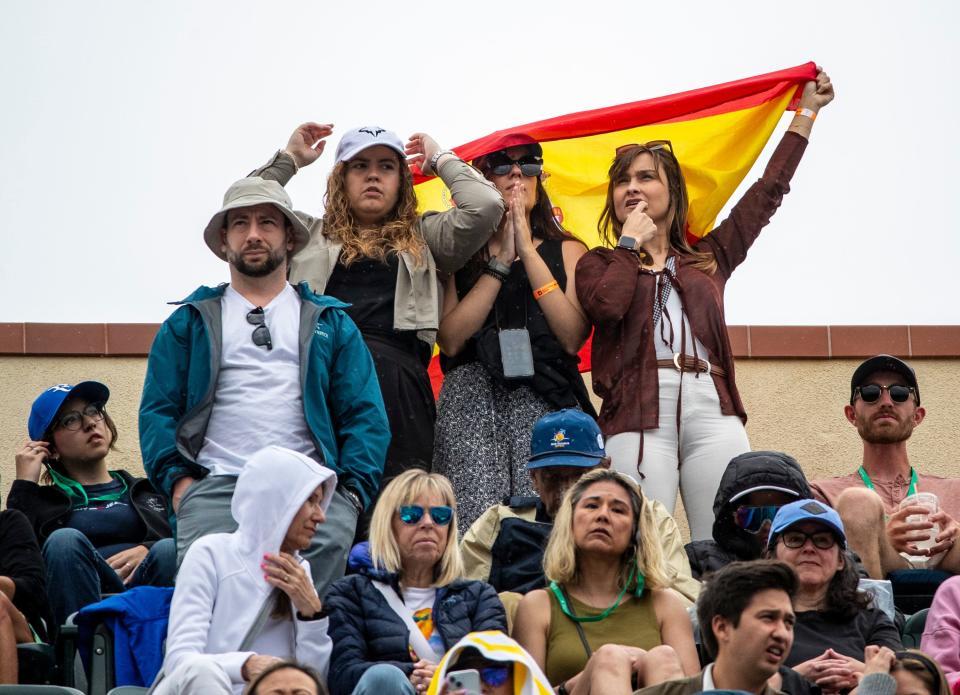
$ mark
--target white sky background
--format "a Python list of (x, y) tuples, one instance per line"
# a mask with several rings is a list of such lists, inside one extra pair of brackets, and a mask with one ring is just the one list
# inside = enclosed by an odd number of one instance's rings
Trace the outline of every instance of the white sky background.
[[(956, 279), (960, 257), (956, 188), (960, 148), (956, 76), (960, 63), (960, 2), (939, 2), (673, 2), (560, 2), (486, 1), (404, 2), (101, 1), (0, 0), (0, 232), (3, 241), (0, 322), (156, 322), (197, 285), (225, 281), (228, 269), (202, 243), (202, 231), (229, 184), (267, 159), (303, 120), (334, 122), (340, 132), (361, 124), (380, 124), (405, 136), (423, 129), (449, 148), (504, 127), (578, 111), (654, 97), (817, 61), (833, 78), (838, 99), (821, 113), (790, 193), (726, 289), (727, 319), (730, 324), (960, 324)], [(289, 189), (297, 207), (317, 215), (339, 133), (335, 133), (321, 160), (297, 176)], [(770, 147), (744, 182), (758, 178)], [(786, 114), (771, 144), (790, 121)]]

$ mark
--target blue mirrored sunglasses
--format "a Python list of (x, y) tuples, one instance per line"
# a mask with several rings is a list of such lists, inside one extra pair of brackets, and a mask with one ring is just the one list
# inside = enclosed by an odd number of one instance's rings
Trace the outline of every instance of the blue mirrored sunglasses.
[[(401, 521), (405, 524), (412, 525), (420, 522), (426, 510), (423, 506), (417, 505), (406, 505), (399, 508), (399, 516)], [(429, 514), (434, 523), (440, 526), (446, 526), (451, 522), (453, 514), (453, 509), (449, 506), (435, 506), (429, 508)]]
[(781, 506), (739, 506), (735, 512), (735, 522), (738, 527), (752, 534), (758, 534), (762, 529), (765, 522), (772, 522)]
[(491, 687), (497, 687), (503, 684), (508, 680), (510, 673), (510, 666), (492, 666), (479, 669), (481, 679), (483, 683)]

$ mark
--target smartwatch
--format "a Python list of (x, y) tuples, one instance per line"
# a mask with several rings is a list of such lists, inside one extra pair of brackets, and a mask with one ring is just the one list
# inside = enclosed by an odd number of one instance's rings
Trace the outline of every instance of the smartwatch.
[(637, 239), (633, 237), (625, 236), (621, 236), (618, 241), (616, 247), (636, 252), (638, 250), (638, 246)]

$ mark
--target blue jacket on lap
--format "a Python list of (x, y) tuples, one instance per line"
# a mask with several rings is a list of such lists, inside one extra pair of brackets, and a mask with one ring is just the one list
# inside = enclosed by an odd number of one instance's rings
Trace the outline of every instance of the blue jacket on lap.
[[(329, 632), (334, 644), (328, 679), (328, 685), (332, 695), (349, 695), (367, 668), (378, 663), (390, 663), (409, 675), (413, 670), (409, 649), (409, 632), (405, 623), (389, 606), (380, 591), (372, 584), (373, 580), (390, 583), (400, 595), (397, 576), (362, 567), (360, 573), (344, 577), (332, 585), (325, 599), (330, 617)], [(438, 587), (433, 608), (433, 622), (442, 637), (445, 649), (449, 649), (469, 632), (487, 630), (507, 631), (505, 611), (494, 589), (488, 583), (472, 580), (458, 580), (445, 587)]]

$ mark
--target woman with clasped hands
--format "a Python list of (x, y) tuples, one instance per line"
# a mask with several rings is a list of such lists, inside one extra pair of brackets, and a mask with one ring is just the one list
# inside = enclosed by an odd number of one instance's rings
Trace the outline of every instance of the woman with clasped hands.
[(331, 615), (331, 635), (334, 641), (329, 684), (332, 695), (410, 695), (425, 692), (444, 653), (470, 632), (507, 629), (504, 609), (492, 586), (484, 582), (462, 579), (463, 565), (457, 540), (456, 502), (450, 482), (443, 476), (413, 469), (402, 474), (386, 486), (374, 510), (371, 522), (369, 557), (358, 572), (334, 582), (326, 598)]
[(265, 669), (279, 660), (296, 660), (310, 665), (326, 678), (332, 643), (327, 633), (328, 621), (311, 577), (309, 564), (298, 553), (308, 547), (318, 525), (325, 521), (325, 512), (336, 486), (336, 474), (302, 454), (273, 445), (256, 452), (247, 462), (238, 479), (231, 509), (239, 528), (231, 534), (210, 534), (195, 542), (187, 552), (178, 575), (172, 605), (161, 681), (156, 690), (157, 695), (204, 693), (238, 694)]
[(674, 511), (678, 488), (682, 493), (693, 540), (710, 539), (713, 521), (712, 505), (722, 474), (731, 458), (750, 449), (744, 426), (747, 417), (734, 380), (732, 348), (725, 323), (723, 297), (726, 282), (780, 204), (805, 149), (816, 114), (833, 99), (834, 91), (828, 76), (822, 70), (804, 87), (797, 113), (759, 181), (749, 188), (724, 222), (693, 246), (687, 240), (688, 193), (681, 169), (669, 140), (619, 146), (609, 172), (607, 199), (597, 226), (610, 248), (595, 248), (577, 264), (576, 287), (581, 306), (596, 328), (592, 342), (593, 388), (604, 401), (598, 418), (614, 468), (640, 481), (645, 494)]

